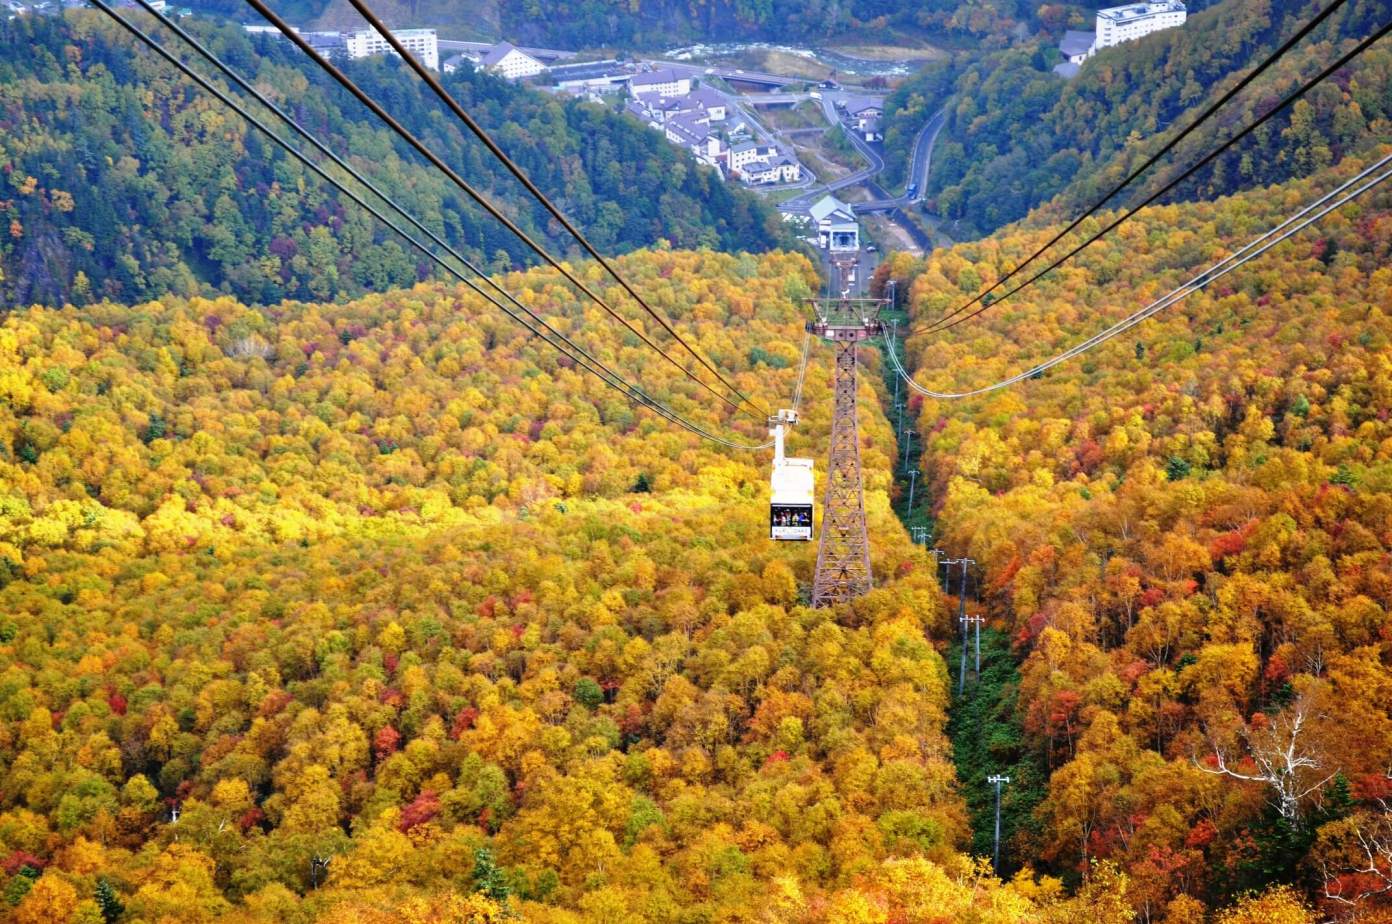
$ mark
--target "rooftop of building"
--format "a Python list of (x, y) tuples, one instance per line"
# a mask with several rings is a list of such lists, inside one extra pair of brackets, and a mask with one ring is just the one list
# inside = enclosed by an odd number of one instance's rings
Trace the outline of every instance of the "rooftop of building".
[(864, 111), (872, 109), (883, 111), (883, 100), (871, 97), (849, 97), (844, 102), (844, 107), (847, 113), (854, 115)]
[(631, 85), (635, 87), (650, 86), (676, 82), (684, 78), (668, 67), (650, 72), (636, 75), (632, 78)]
[(1134, 3), (1110, 8), (1098, 9), (1097, 16), (1102, 19), (1107, 19), (1116, 22), (1124, 22), (1164, 13), (1177, 12), (1186, 12), (1186, 7), (1182, 0), (1152, 0), (1152, 2)]
[(812, 205), (809, 210), (812, 217), (815, 221), (820, 222), (828, 219), (840, 222), (854, 222), (854, 212), (852, 206), (831, 195), (827, 195)]
[(551, 74), (557, 81), (584, 80), (608, 77), (619, 79), (625, 79), (633, 73), (632, 66), (623, 64), (615, 60), (608, 60), (555, 66), (551, 68)]
[(492, 47), (482, 58), (480, 62), (483, 67), (492, 67), (504, 59), (512, 52), (516, 52), (539, 64), (541, 63), (516, 46), (509, 42), (503, 41)]
[(1096, 40), (1095, 32), (1088, 32), (1072, 30), (1067, 30), (1059, 46), (1062, 53), (1068, 57), (1085, 54), (1092, 48)]

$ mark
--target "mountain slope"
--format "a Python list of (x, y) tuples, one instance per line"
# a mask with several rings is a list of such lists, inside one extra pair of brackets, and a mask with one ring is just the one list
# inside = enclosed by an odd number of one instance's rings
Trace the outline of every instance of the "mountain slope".
[[(1055, 220), (1089, 206), (1227, 89), (1326, 5), (1318, 2), (1271, 3), (1266, 0), (1228, 0), (1191, 16), (1186, 25), (1099, 53), (1069, 82), (1049, 70), (1058, 59), (1052, 38), (989, 56), (960, 56), (954, 62), (932, 65), (890, 98), (886, 150), (901, 157), (928, 115), (946, 103), (950, 117), (936, 148), (927, 190), (937, 211), (983, 234), (1023, 217), (1032, 209), (1053, 201), (1041, 220)], [(1392, 50), (1378, 45), (1295, 106), (1176, 192), (1180, 198), (1199, 200), (1308, 174), (1384, 135), (1391, 112)], [(1380, 0), (1352, 0), (1180, 147), (1155, 175), (1168, 177), (1222, 142), (1392, 16), (1392, 7)]]
[[(1188, 895), (1216, 905), (1245, 890), (1285, 881), (1321, 900), (1325, 889), (1353, 894), (1351, 839), (1381, 830), (1392, 760), (1392, 378), (1391, 190), (1381, 189), (1131, 332), (1022, 385), (960, 403), (914, 398), (919, 431), (926, 434), (924, 473), (938, 504), (943, 545), (979, 561), (992, 623), (1011, 638), (1020, 663), (1016, 732), (1048, 781), (1031, 833), (1012, 845), (1013, 855), (1069, 876), (1105, 859), (1131, 875), (1130, 903), (1141, 914), (1183, 908)], [(909, 341), (917, 380), (940, 391), (983, 386), (1069, 346), (1179, 283), (1354, 171), (1358, 157), (1334, 174), (1207, 203), (1152, 209), (1053, 275), (953, 332)], [(919, 320), (936, 318), (1043, 242), (1047, 229), (1005, 235), (894, 268)], [(1290, 746), (1302, 764), (1263, 783), (1222, 776), (1219, 755), (1235, 773), (1261, 778), (1261, 761)], [(1306, 795), (1283, 804), (1283, 787)]]
[[(766, 453), (732, 454), (636, 411), (452, 287), (422, 286), (346, 304), (247, 307), (228, 299), (16, 311), (0, 322), (0, 638), (5, 667), (0, 692), (0, 855), (9, 858), (5, 895), (26, 916), (58, 899), (92, 903), (103, 880), (133, 920), (342, 920), (419, 903), (482, 902), (508, 897), (536, 917), (565, 909), (610, 922), (617, 907), (644, 908), (643, 919), (747, 914), (773, 890), (824, 896), (892, 857), (952, 859), (963, 828), (943, 734), (946, 670), (926, 636), (945, 621), (927, 570), (894, 522), (885, 495), (892, 442), (883, 416), (865, 421), (868, 494), (882, 588), (844, 613), (806, 608), (811, 547), (768, 541)], [(663, 253), (625, 258), (624, 268), (741, 385), (768, 402), (786, 403), (799, 369), (799, 301), (816, 283), (803, 257)], [(507, 279), (596, 353), (719, 433), (733, 428), (667, 366), (575, 303), (551, 273)], [(816, 361), (794, 450), (825, 444), (829, 404), (825, 359)]]
[[(383, 7), (396, 16), (390, 21), (441, 27), (447, 35), (489, 33), (492, 37), (569, 49), (601, 47), (660, 49), (693, 42), (772, 41), (814, 42), (837, 36), (875, 40), (893, 35), (895, 29), (974, 39), (998, 39), (1035, 15), (1034, 5), (1014, 0), (977, 0), (967, 6), (954, 0), (849, 0), (611, 0), (465, 0), (451, 4), (440, 0), (418, 0)], [(337, 28), (361, 22), (343, 0), (306, 0), (290, 5), (305, 16), (317, 16), (317, 23)], [(237, 15), (239, 3), (228, 0), (199, 0), (204, 8)]]
[[(0, 24), (0, 167), (7, 181), (0, 206), (7, 232), (0, 241), (0, 304), (224, 292), (258, 304), (286, 297), (326, 299), (412, 283), (433, 274), (433, 266), (209, 97), (174, 76), (173, 68), (133, 48), (100, 13), (68, 13), (68, 18), (22, 17)], [(772, 210), (675, 150), (655, 133), (595, 106), (561, 102), (486, 76), (462, 73), (445, 78), (448, 86), (538, 183), (607, 253), (651, 246), (663, 238), (679, 246), (765, 250), (785, 235)], [(361, 169), (480, 264), (499, 270), (534, 260), (524, 246), (374, 121), (373, 117), (288, 46), (202, 21), (194, 24), (215, 49)], [(520, 225), (569, 255), (579, 249), (397, 61), (355, 61), (351, 74), (474, 184), (495, 197)]]

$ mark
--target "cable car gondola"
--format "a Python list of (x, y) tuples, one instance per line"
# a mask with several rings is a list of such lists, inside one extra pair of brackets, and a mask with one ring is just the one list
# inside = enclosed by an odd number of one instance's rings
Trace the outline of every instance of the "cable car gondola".
[(814, 476), (812, 458), (784, 458), (784, 428), (797, 422), (797, 412), (784, 410), (771, 421), (771, 434), (774, 438), (775, 450), (771, 479), (770, 532), (771, 539), (782, 541), (808, 541), (812, 540)]

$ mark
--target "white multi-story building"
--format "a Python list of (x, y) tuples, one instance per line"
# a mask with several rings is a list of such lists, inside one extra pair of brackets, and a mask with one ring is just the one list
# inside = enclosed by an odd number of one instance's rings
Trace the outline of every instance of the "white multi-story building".
[[(432, 70), (439, 70), (438, 38), (435, 29), (406, 29), (392, 32), (393, 34), (411, 54)], [(343, 33), (343, 47), (348, 57), (356, 59), (386, 53), (395, 53), (386, 39), (374, 29)]]
[(746, 184), (753, 186), (797, 182), (801, 176), (801, 168), (798, 162), (784, 154), (780, 154), (770, 159), (761, 159), (745, 165), (740, 171)]
[(510, 80), (515, 80), (538, 75), (546, 71), (546, 65), (536, 58), (530, 55), (508, 42), (502, 42), (492, 48), (480, 61), (481, 66), (486, 70)]
[(1182, 0), (1153, 0), (1098, 10), (1096, 16), (1096, 38), (1094, 48), (1098, 50), (1138, 39), (1153, 32), (1183, 25), (1186, 20), (1187, 10)]
[(768, 161), (777, 156), (778, 152), (777, 148), (772, 145), (762, 145), (751, 141), (731, 146), (730, 153), (730, 168), (735, 171), (741, 171), (745, 166), (760, 161)]
[(692, 89), (692, 79), (688, 76), (682, 76), (670, 69), (660, 69), (652, 72), (635, 75), (629, 82), (630, 92), (635, 96), (654, 94), (660, 97), (686, 96)]

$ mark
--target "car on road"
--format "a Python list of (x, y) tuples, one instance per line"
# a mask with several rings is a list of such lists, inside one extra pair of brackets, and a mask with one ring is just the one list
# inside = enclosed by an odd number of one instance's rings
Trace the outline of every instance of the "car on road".
[(864, 250), (869, 253), (873, 253), (877, 251), (877, 247), (874, 243), (869, 243), (865, 245)]
[(918, 185), (915, 181), (915, 183), (909, 183), (907, 187), (907, 194), (910, 198), (916, 195), (918, 190)]

